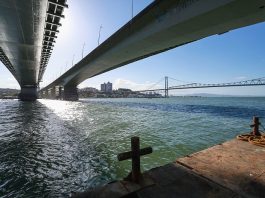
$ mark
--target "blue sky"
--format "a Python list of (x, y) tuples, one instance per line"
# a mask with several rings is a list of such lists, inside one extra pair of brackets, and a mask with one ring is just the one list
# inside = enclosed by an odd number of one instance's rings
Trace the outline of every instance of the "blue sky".
[[(265, 23), (261, 23), (255, 25), (231, 31), (225, 34), (212, 36), (178, 48), (136, 62), (87, 80), (78, 86), (83, 87), (89, 86), (99, 88), (101, 83), (109, 81), (113, 83), (115, 88), (122, 88), (143, 89), (147, 88), (165, 76), (169, 76), (176, 79), (188, 82), (211, 83), (231, 82), (261, 77), (265, 77), (265, 45)], [(68, 0), (69, 9), (65, 10), (65, 19), (63, 19), (55, 45), (54, 50), (45, 73), (41, 86), (45, 86), (64, 72), (71, 67), (72, 63), (76, 63), (81, 59), (84, 42), (84, 56), (97, 47), (98, 38), (100, 26), (102, 25), (100, 44), (116, 31), (130, 19), (132, 15), (132, 0)], [(177, 91), (177, 94), (206, 93), (237, 95), (265, 95), (265, 86), (259, 87), (223, 88), (199, 89)], [(0, 87), (11, 88), (19, 88), (14, 78), (2, 64), (0, 64)], [(134, 0), (134, 15), (136, 14), (153, 1), (151, 0)], [(170, 86), (180, 84), (180, 82), (169, 81)]]

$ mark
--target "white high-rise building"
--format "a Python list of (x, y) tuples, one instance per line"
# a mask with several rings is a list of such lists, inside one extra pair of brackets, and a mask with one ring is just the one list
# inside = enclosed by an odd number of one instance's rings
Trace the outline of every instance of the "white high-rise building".
[(112, 83), (108, 82), (106, 85), (106, 92), (112, 92)]
[(112, 83), (108, 82), (109, 83), (105, 83), (101, 84), (101, 91), (104, 92), (108, 92), (108, 93), (112, 92)]

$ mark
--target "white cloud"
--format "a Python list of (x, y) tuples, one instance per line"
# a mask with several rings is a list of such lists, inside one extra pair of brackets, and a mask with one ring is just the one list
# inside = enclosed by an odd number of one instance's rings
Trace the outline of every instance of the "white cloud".
[(10, 82), (12, 83), (8, 82), (9, 83), (5, 82), (0, 82), (0, 88), (7, 88), (16, 89), (20, 89), (20, 87), (18, 83), (16, 82)]
[(159, 85), (154, 85), (156, 84), (148, 81), (144, 83), (137, 83), (129, 80), (123, 79), (119, 79), (121, 78), (117, 79), (116, 79), (113, 84), (113, 88), (115, 89), (122, 88), (127, 88), (133, 90), (140, 90), (151, 89), (149, 88), (154, 89), (160, 88), (163, 86)]
[(83, 88), (88, 87), (87, 83), (85, 82), (83, 82), (79, 84), (78, 87), (79, 89)]
[(20, 87), (18, 83), (14, 77), (5, 77), (7, 78), (0, 79), (0, 88), (9, 88), (16, 89), (20, 89)]

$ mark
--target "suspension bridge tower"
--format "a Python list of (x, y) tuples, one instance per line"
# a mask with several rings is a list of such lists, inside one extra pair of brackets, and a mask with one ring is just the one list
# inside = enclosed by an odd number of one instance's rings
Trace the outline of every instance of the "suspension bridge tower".
[(168, 98), (168, 76), (165, 76), (165, 98)]

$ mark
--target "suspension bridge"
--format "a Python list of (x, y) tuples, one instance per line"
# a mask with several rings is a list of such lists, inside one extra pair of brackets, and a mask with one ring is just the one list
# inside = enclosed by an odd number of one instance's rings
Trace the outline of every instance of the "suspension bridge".
[[(207, 84), (205, 83), (187, 82), (179, 80), (166, 76), (160, 80), (156, 83), (153, 84), (150, 88), (143, 90), (138, 90), (135, 92), (144, 93), (154, 93), (163, 91), (165, 97), (168, 97), (169, 90), (187, 89), (206, 88), (226, 87), (236, 87), (255, 86), (264, 86), (265, 84), (265, 77), (258, 78), (249, 80), (238, 81), (234, 82), (222, 83)], [(183, 84), (182, 84), (174, 86), (169, 86), (169, 79), (180, 82), (185, 83)], [(163, 80), (164, 82), (164, 88), (155, 88), (153, 87), (158, 87), (159, 85)]]

